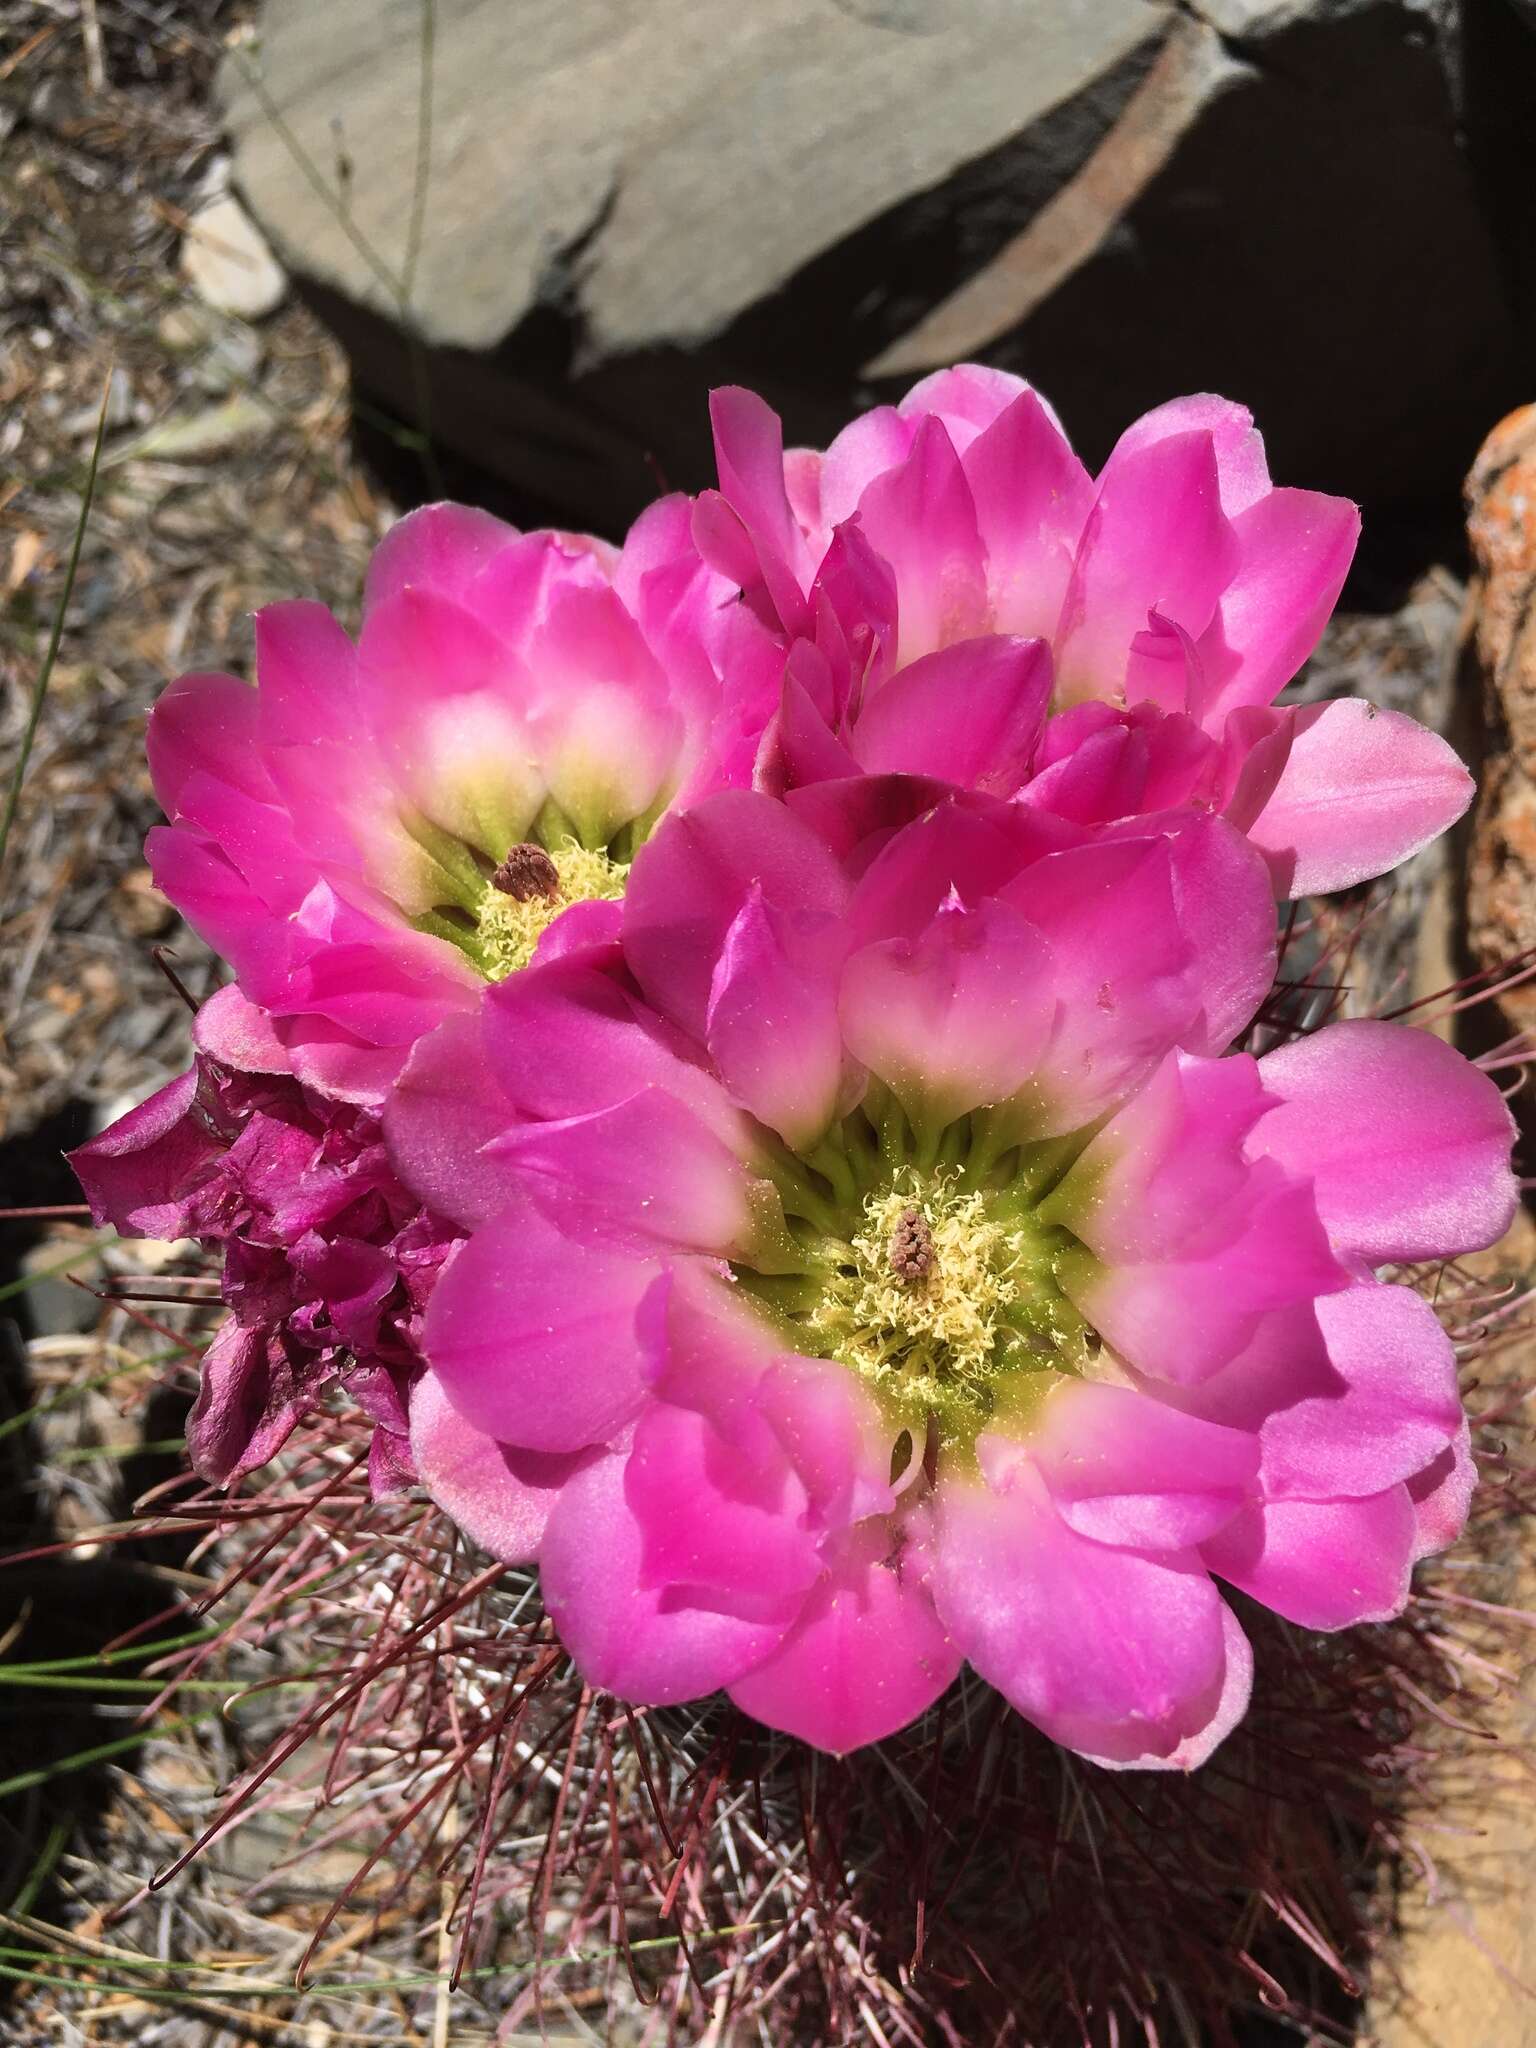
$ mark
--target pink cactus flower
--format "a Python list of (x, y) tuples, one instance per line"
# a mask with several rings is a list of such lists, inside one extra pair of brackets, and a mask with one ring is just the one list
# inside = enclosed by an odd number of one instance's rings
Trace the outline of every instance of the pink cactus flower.
[(1358, 521), (1351, 505), (1271, 485), (1248, 414), (1217, 399), (1183, 399), (1138, 422), (1091, 481), (1037, 394), (999, 373), (963, 367), (854, 422), (824, 455), (783, 453), (776, 418), (746, 391), (715, 394), (723, 491), (653, 506), (619, 549), (564, 534), (520, 534), (481, 511), (433, 506), (402, 520), (375, 553), (356, 645), (320, 605), (278, 604), (257, 614), (255, 691), (226, 674), (183, 677), (155, 710), (148, 743), (156, 790), (171, 823), (151, 834), (147, 852), (159, 885), (267, 1011), (305, 1080), (358, 1101), (379, 1101), (417, 1037), (549, 945), (610, 929), (633, 853), (668, 807), (746, 782), (810, 805), (842, 800), (851, 779), (908, 775), (1012, 797), (1077, 824), (1112, 824), (1184, 804), (1225, 815), (1265, 854), (1281, 894), (1333, 887), (1382, 871), (1464, 809), (1471, 781), (1446, 745), (1401, 716), (1354, 701), (1277, 709), (1271, 701), (1314, 644), (1348, 567)]
[(1473, 1478), (1451, 1347), (1426, 1302), (1379, 1269), (1490, 1244), (1512, 1217), (1511, 1121), (1495, 1085), (1437, 1038), (1398, 1025), (1342, 1022), (1260, 1058), (1224, 1051), (1270, 981), (1272, 917), (1265, 864), (1227, 821), (1191, 810), (1094, 829), (971, 790), (900, 817), (865, 818), (826, 835), (765, 794), (728, 791), (666, 821), (636, 860), (620, 930), (502, 983), (418, 1044), (385, 1112), (391, 1155), (424, 1202), (468, 1234), (435, 1289), (409, 1421), (420, 1475), (472, 1536), (506, 1559), (538, 1559), (546, 1605), (585, 1678), (631, 1702), (672, 1703), (723, 1688), (746, 1713), (835, 1753), (881, 1738), (934, 1701), (966, 1660), (1048, 1735), (1106, 1766), (1192, 1769), (1244, 1713), (1250, 1649), (1218, 1580), (1309, 1628), (1332, 1629), (1397, 1613), (1416, 1557), (1452, 1540)]
[(414, 1038), (531, 956), (547, 926), (571, 904), (600, 929), (635, 849), (670, 802), (746, 779), (783, 658), (691, 547), (688, 504), (674, 497), (651, 507), (619, 550), (568, 534), (521, 534), (483, 511), (434, 505), (402, 519), (373, 555), (357, 644), (319, 604), (274, 604), (256, 615), (256, 690), (227, 675), (188, 675), (170, 688), (150, 719), (149, 752), (156, 792), (171, 823), (151, 833), (147, 853), (159, 887), (235, 970), (245, 994), (268, 1010), (302, 1077), (357, 1100), (378, 1099)]
[(70, 1155), (97, 1222), (140, 1237), (194, 1237), (223, 1256), (223, 1295), (232, 1311), (203, 1358), (200, 1393), (187, 1428), (192, 1463), (203, 1479), (222, 1484), (270, 1460), (330, 1382), (339, 1382), (375, 1424), (369, 1471), (379, 1493), (415, 1482), (407, 1436), (406, 1394), (420, 1368), (421, 1315), (454, 1234), (401, 1185), (387, 1159), (377, 1110), (329, 1098), (300, 1081), (269, 1020), (230, 986), (205, 1002), (195, 1021), (195, 1067)]
[(700, 498), (693, 526), (702, 553), (735, 582), (790, 655), (779, 708), (759, 769), (760, 783), (775, 792), (882, 768), (922, 772), (935, 734), (995, 736), (986, 786), (1082, 822), (1108, 821), (1189, 801), (1229, 816), (1267, 857), (1282, 896), (1338, 888), (1386, 871), (1448, 826), (1469, 803), (1473, 784), (1451, 748), (1408, 718), (1353, 700), (1279, 708), (1273, 701), (1313, 649), (1338, 596), (1359, 534), (1356, 507), (1323, 494), (1273, 486), (1250, 414), (1209, 395), (1172, 401), (1130, 426), (1095, 479), (1086, 472), (1047, 403), (1017, 377), (964, 365), (926, 378), (899, 404), (860, 416), (825, 451), (783, 450), (779, 419), (750, 391), (726, 388), (712, 397), (721, 488)]

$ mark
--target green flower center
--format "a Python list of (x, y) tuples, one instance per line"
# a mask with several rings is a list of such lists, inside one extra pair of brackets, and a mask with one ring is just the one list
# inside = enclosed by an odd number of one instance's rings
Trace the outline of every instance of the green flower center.
[(1063, 1279), (1070, 1264), (1088, 1256), (1073, 1233), (1041, 1208), (1088, 1138), (1016, 1144), (997, 1155), (985, 1118), (961, 1119), (929, 1147), (919, 1147), (894, 1100), (876, 1086), (868, 1100), (807, 1158), (794, 1158), (768, 1139), (765, 1165), (779, 1192), (786, 1225), (768, 1260), (736, 1263), (735, 1276), (781, 1323), (787, 1341), (801, 1353), (837, 1360), (868, 1383), (894, 1428), (922, 1445), (931, 1426), (948, 1452), (969, 1452), (982, 1428), (1025, 1420), (1060, 1375), (1082, 1376), (1098, 1352), (1098, 1339), (1068, 1298)]
[(410, 821), (411, 836), (431, 861), (433, 906), (412, 917), (415, 928), (453, 944), (488, 981), (499, 981), (528, 965), (544, 932), (575, 903), (623, 898), (636, 835), (626, 830), (621, 847), (591, 847), (578, 842), (564, 818), (548, 806), (533, 826), (533, 837), (513, 846), (495, 867), (481, 854), (416, 817)]

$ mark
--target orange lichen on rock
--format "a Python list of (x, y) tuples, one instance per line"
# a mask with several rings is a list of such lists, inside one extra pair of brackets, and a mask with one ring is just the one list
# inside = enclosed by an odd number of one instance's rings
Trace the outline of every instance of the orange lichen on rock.
[[(1491, 969), (1536, 946), (1536, 405), (1527, 405), (1507, 416), (1489, 435), (1468, 477), (1469, 537), (1476, 573), (1469, 600), (1468, 639), (1483, 681), (1486, 748), (1469, 860), (1468, 938), (1477, 964)], [(1527, 984), (1502, 998), (1513, 1023), (1526, 1029), (1536, 1024), (1536, 989)]]

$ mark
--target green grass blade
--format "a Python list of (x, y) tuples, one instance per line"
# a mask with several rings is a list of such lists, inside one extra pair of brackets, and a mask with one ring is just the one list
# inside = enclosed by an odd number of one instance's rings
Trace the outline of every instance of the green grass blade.
[(107, 1229), (80, 1246), (66, 1258), (18, 1278), (0, 1287), (0, 1302), (21, 1294), (44, 1280), (70, 1271), (94, 1258), (103, 1245), (111, 1241), (114, 1233)]
[(20, 1915), (28, 1913), (41, 1893), (70, 1838), (72, 1827), (70, 1821), (60, 1818), (55, 1821), (45, 1842), (14, 1901), (11, 1910)]
[(139, 1747), (151, 1736), (163, 1734), (177, 1728), (195, 1726), (220, 1718), (216, 1711), (210, 1710), (198, 1714), (165, 1718), (121, 1738), (78, 1752), (32, 1770), (16, 1774), (0, 1782), (0, 1798), (41, 1786), (60, 1776), (71, 1774)]
[(35, 683), (17, 759), (0, 822), (0, 864), (3, 864), (43, 706), (57, 657), (76, 576), (95, 489), (105, 435), (111, 380), (109, 372), (103, 394), (80, 510), (73, 537), (63, 588), (56, 608), (47, 649)]
[(104, 1651), (71, 1657), (12, 1664), (0, 1668), (11, 1677), (113, 1668), (120, 1664), (147, 1661), (186, 1647), (199, 1646), (215, 1639), (224, 1632), (220, 1627), (211, 1626), (170, 1638), (153, 1639), (112, 1651)]
[(196, 1348), (190, 1346), (183, 1349), (168, 1350), (138, 1358), (126, 1357), (106, 1371), (69, 1384), (39, 1399), (27, 1408), (0, 1421), (0, 1440), (58, 1410), (70, 1406), (81, 1394), (97, 1390), (129, 1375), (144, 1372)]

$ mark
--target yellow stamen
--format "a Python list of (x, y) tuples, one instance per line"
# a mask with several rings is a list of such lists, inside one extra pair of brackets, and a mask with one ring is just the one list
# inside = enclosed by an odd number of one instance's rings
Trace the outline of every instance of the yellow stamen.
[[(865, 1199), (861, 1227), (840, 1253), (829, 1258), (818, 1300), (806, 1319), (818, 1350), (843, 1362), (871, 1383), (890, 1413), (914, 1426), (933, 1416), (949, 1443), (967, 1442), (1000, 1409), (1016, 1409), (1025, 1396), (1024, 1379), (1039, 1385), (1042, 1375), (1082, 1369), (1083, 1323), (1055, 1285), (1054, 1238), (1024, 1216), (997, 1210), (980, 1191), (963, 1192), (953, 1176), (922, 1176), (904, 1168), (889, 1185)], [(922, 1258), (911, 1256), (920, 1239)]]
[(477, 911), (476, 950), (490, 979), (498, 981), (528, 965), (543, 933), (572, 903), (620, 899), (623, 895), (629, 868), (603, 853), (573, 844), (551, 855), (560, 880), (557, 894), (532, 893), (524, 901), (488, 883)]

